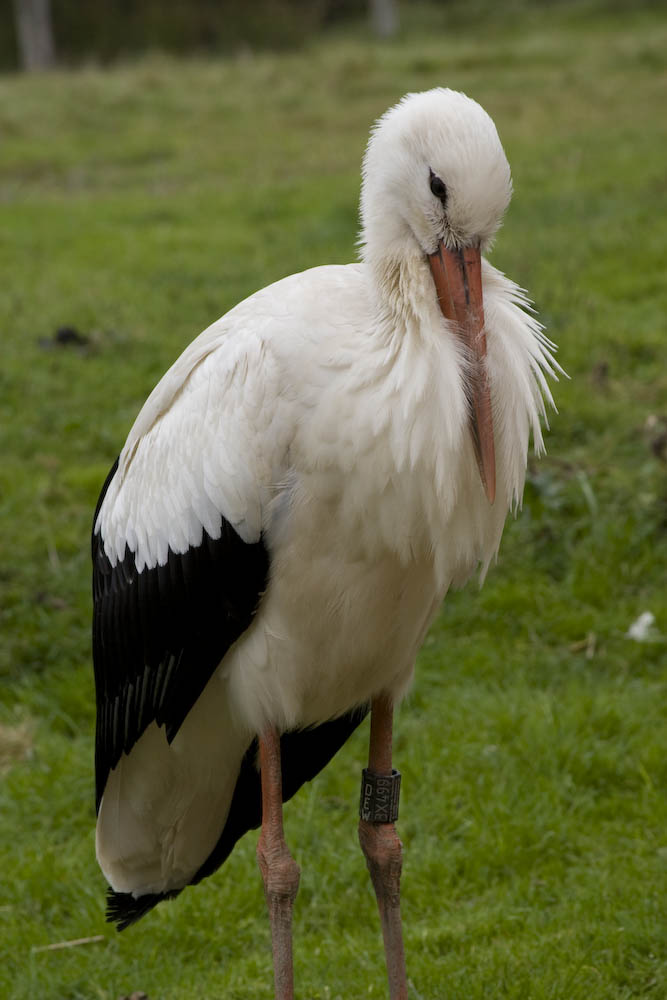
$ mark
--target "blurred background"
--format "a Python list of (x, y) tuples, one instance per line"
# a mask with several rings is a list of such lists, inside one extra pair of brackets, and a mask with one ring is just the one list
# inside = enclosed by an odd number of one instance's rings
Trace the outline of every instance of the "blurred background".
[(223, 0), (106, 0), (93, 4), (82, 4), (76, 0), (1, 0), (0, 21), (10, 25), (10, 30), (3, 32), (0, 65), (5, 68), (45, 69), (58, 61), (70, 65), (92, 59), (106, 62), (120, 56), (154, 50), (176, 53), (231, 53), (240, 49), (279, 49), (299, 45), (306, 39), (338, 25), (358, 26), (366, 18), (371, 30), (381, 37), (392, 37), (399, 29), (399, 0), (303, 0), (258, 0), (250, 4)]
[[(371, 123), (406, 92), (444, 85), (466, 91), (493, 115), (512, 167), (516, 194), (492, 253), (492, 262), (527, 289), (570, 377), (556, 383), (545, 458), (530, 457), (523, 511), (507, 524), (499, 559), (484, 585), (449, 595), (419, 657), (415, 687), (397, 720), (396, 762), (403, 774), (400, 832), (405, 845), (404, 912), (411, 997), (604, 1000), (667, 996), (667, 364), (667, 14), (664, 3), (635, 0), (535, 0), (354, 3), (350, 0), (162, 1), (0, 0), (0, 992), (14, 1000), (117, 999), (141, 990), (153, 1000), (272, 997), (270, 943), (252, 835), (246, 837), (220, 872), (120, 936), (104, 924), (104, 882), (94, 860), (93, 758), (94, 698), (90, 648), (89, 532), (98, 491), (149, 391), (190, 340), (243, 297), (292, 271), (356, 259), (360, 163)], [(287, 807), (287, 838), (304, 872), (294, 918), (297, 994), (316, 1000), (385, 995), (385, 971), (373, 896), (355, 836), (358, 778), (368, 739), (362, 727), (329, 768)]]

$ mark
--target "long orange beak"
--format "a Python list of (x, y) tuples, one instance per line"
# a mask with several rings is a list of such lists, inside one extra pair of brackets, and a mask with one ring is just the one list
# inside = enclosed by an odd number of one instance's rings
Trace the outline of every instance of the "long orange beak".
[(428, 257), (441, 310), (445, 318), (455, 323), (457, 332), (466, 346), (471, 363), (471, 372), (468, 383), (471, 413), (471, 429), (480, 475), (489, 503), (494, 503), (496, 487), (495, 450), (490, 392), (486, 364), (486, 344), (481, 273), (481, 255), (479, 247), (470, 247), (459, 250), (449, 250), (441, 241), (437, 251)]

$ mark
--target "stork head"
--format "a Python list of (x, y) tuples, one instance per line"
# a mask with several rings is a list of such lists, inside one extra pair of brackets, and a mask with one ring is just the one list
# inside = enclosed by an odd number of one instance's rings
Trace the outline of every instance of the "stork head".
[(361, 201), (362, 231), (366, 254), (403, 256), (414, 244), (426, 255), (434, 253), (441, 243), (450, 249), (472, 246), (487, 247), (499, 226), (511, 197), (512, 187), (510, 169), (493, 121), (480, 105), (460, 92), (439, 88), (425, 92), (407, 95), (377, 121), (372, 131), (364, 159)]
[(471, 413), (471, 428), (482, 482), (491, 503), (495, 496), (495, 456), (490, 395), (486, 373), (486, 348), (481, 271), (481, 254), (490, 244), (512, 196), (511, 172), (492, 119), (476, 102), (459, 92), (439, 88), (424, 93), (408, 95), (378, 120), (372, 132), (364, 159), (361, 204), (363, 256), (375, 272), (380, 287), (396, 287), (396, 269), (418, 257), (428, 262), (432, 278), (432, 293), (445, 317), (465, 344), (471, 364), (468, 385)]

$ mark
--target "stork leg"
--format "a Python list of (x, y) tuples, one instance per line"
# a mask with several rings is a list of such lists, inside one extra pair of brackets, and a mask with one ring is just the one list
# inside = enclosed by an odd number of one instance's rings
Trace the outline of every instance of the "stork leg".
[(368, 769), (364, 771), (360, 810), (359, 838), (377, 898), (385, 948), (390, 1000), (407, 1000), (408, 995), (400, 913), (400, 879), (402, 863), (402, 846), (394, 826), (394, 820), (398, 814), (398, 792), (400, 785), (400, 775), (392, 769), (392, 737), (393, 705), (389, 696), (381, 695), (373, 700), (371, 710), (371, 725)]
[(276, 729), (269, 728), (259, 740), (262, 796), (262, 825), (257, 847), (257, 859), (263, 880), (271, 927), (276, 1000), (294, 1000), (292, 948), (292, 912), (299, 885), (300, 869), (291, 856), (285, 841), (283, 831), (280, 738)]

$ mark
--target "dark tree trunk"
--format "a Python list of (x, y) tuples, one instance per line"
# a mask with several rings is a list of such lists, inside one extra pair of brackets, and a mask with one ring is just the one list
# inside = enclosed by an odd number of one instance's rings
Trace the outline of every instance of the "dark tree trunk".
[(398, 0), (370, 0), (370, 9), (371, 21), (374, 32), (380, 37), (387, 38), (393, 36), (396, 32), (398, 28)]
[(19, 45), (21, 66), (27, 71), (37, 71), (49, 69), (55, 64), (55, 53), (50, 6), (50, 0), (13, 0), (16, 25), (16, 33)]

